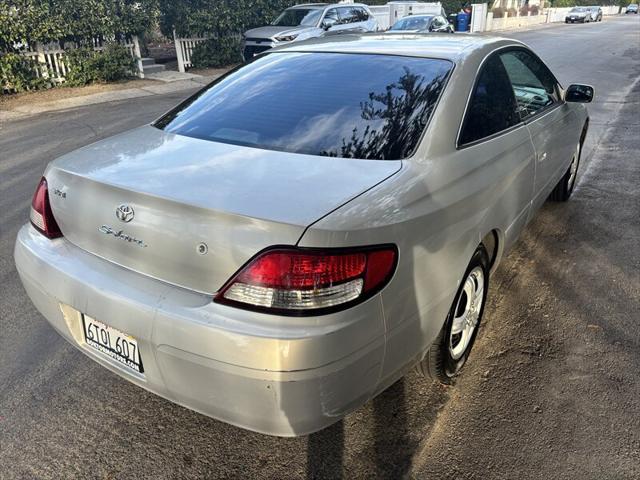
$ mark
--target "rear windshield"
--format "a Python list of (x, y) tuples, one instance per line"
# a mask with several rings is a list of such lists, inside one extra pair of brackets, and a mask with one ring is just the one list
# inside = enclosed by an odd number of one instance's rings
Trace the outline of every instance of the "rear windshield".
[(385, 160), (404, 158), (412, 154), (433, 111), (453, 64), (446, 60), (362, 54), (286, 52), (270, 54), (260, 57), (210, 85), (158, 120), (154, 125), (168, 132), (213, 141), (281, 151), (336, 157)]

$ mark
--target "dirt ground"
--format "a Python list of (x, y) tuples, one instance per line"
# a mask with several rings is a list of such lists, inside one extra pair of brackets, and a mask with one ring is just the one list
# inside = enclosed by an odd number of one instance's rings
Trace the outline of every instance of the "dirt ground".
[(29, 92), (25, 92), (9, 95), (4, 94), (0, 96), (0, 110), (12, 110), (18, 106), (33, 104), (48, 103), (63, 99), (119, 90), (138, 88), (158, 84), (158, 82), (153, 80), (134, 79), (119, 82), (100, 84), (96, 84), (79, 87), (68, 87), (62, 86), (45, 90)]

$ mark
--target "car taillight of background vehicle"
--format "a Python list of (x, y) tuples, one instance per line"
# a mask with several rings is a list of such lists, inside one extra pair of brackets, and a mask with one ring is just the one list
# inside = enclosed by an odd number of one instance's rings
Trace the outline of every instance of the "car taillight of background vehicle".
[(49, 200), (47, 180), (42, 177), (34, 194), (30, 211), (30, 220), (33, 226), (44, 235), (51, 239), (61, 237), (62, 233), (53, 215)]
[(318, 249), (287, 247), (276, 247), (262, 252), (249, 261), (220, 291), (215, 298), (215, 302), (227, 304), (242, 308), (286, 315), (315, 315), (349, 307), (370, 297), (382, 289), (393, 275), (397, 262), (397, 250), (395, 246), (384, 245), (373, 247), (346, 249)]

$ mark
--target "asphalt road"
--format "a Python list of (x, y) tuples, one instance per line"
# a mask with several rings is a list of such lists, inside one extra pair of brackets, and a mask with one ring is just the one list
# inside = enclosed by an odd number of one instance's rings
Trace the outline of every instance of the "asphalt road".
[(129, 384), (87, 359), (56, 335), (31, 304), (21, 286), (13, 264), (12, 247), (18, 228), (27, 221), (30, 198), (47, 161), (84, 144), (153, 120), (187, 93), (125, 101), (36, 116), (2, 125), (0, 135), (0, 479), (47, 478), (403, 478), (517, 478), (640, 479), (640, 148), (640, 18), (613, 17), (594, 25), (557, 25), (512, 35), (533, 47), (567, 85), (573, 80), (595, 85), (598, 100), (590, 106), (591, 129), (575, 195), (567, 205), (549, 204), (542, 209), (492, 280), (485, 320), (469, 363), (454, 387), (445, 388), (425, 381), (413, 373), (330, 429), (299, 439), (280, 439), (247, 432), (181, 408)]

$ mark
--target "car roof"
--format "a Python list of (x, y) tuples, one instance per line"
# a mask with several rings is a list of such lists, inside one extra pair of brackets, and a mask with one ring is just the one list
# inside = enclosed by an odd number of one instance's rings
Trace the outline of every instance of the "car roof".
[(298, 4), (287, 8), (287, 10), (292, 9), (297, 9), (301, 8), (306, 9), (323, 9), (329, 7), (337, 7), (335, 6), (348, 7), (355, 6), (362, 7), (366, 7), (366, 4), (356, 3), (342, 4), (320, 3), (310, 3), (306, 4)]
[(525, 45), (515, 40), (492, 36), (484, 36), (469, 34), (407, 33), (389, 31), (384, 33), (347, 34), (316, 38), (274, 48), (272, 51), (285, 52), (283, 51), (381, 54), (447, 59), (455, 62), (476, 54), (483, 56), (489, 51), (499, 47), (510, 45)]
[(311, 8), (323, 8), (329, 5), (328, 3), (310, 3), (308, 4), (299, 4), (286, 8), (289, 9), (295, 9), (302, 8), (306, 9)]
[(438, 15), (434, 13), (430, 13), (428, 14), (418, 14), (406, 16), (401, 18), (396, 21), (396, 23), (403, 20), (411, 19), (415, 18), (432, 17)]

